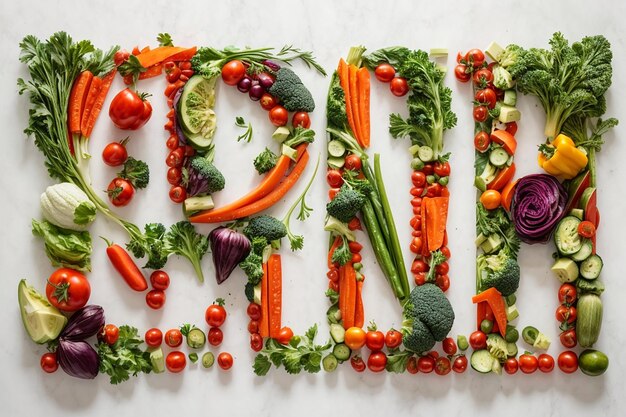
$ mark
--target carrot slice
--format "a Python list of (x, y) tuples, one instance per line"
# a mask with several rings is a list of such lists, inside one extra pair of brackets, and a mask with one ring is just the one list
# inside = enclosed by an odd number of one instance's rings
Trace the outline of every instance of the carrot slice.
[(262, 337), (269, 337), (269, 312), (268, 305), (269, 307), (268, 292), (268, 266), (266, 262), (262, 264), (263, 271), (263, 275), (261, 283), (261, 318), (259, 324), (259, 332)]
[(338, 302), (339, 306), (339, 310), (341, 314), (342, 320), (345, 315), (345, 308), (346, 286), (345, 279), (346, 275), (345, 270), (345, 265), (341, 265), (339, 269), (339, 298)]
[(165, 46), (161, 46), (144, 52), (142, 51), (137, 57), (140, 63), (144, 68), (148, 68), (154, 65), (159, 64), (184, 51), (186, 51), (190, 48), (181, 47)]
[(507, 184), (511, 181), (515, 174), (516, 168), (515, 163), (512, 163), (511, 165), (500, 170), (492, 182), (487, 185), (487, 190), (493, 190), (500, 191)]
[(349, 96), (346, 100), (351, 102), (351, 106), (354, 125), (353, 129), (357, 140), (361, 146), (364, 146), (362, 139), (361, 128), (361, 123), (359, 111), (359, 92), (357, 86), (357, 67), (354, 65), (348, 65), (348, 71), (349, 79), (348, 77), (349, 87)]
[(349, 67), (347, 63), (341, 58), (339, 62), (338, 71), (339, 78), (341, 86), (344, 92), (345, 101), (346, 107), (346, 112), (348, 123), (350, 128), (353, 132), (356, 139), (359, 140), (358, 138), (357, 131), (353, 114), (354, 110), (352, 107), (352, 103), (350, 99)]
[(342, 242), (342, 238), (339, 236), (337, 236), (334, 241), (329, 250), (328, 255), (328, 268), (330, 269), (334, 267), (334, 265), (332, 261), (332, 257), (335, 250), (339, 247)]
[[(247, 194), (231, 203), (215, 209), (201, 212), (189, 218), (192, 223), (214, 223), (224, 221), (222, 218), (237, 209), (253, 203), (269, 194), (280, 182), (284, 178), (291, 163), (291, 159), (285, 155), (281, 155), (273, 169), (266, 175), (261, 183), (254, 189)], [(301, 144), (296, 148), (298, 152), (297, 162), (299, 161), (307, 147), (307, 144)]]
[(85, 138), (86, 137), (85, 133), (87, 129), (88, 120), (97, 99), (103, 83), (101, 78), (94, 76), (91, 82), (85, 103), (85, 105), (82, 112), (80, 130)]
[(69, 102), (68, 117), (70, 133), (79, 134), (81, 133), (81, 123), (83, 110), (86, 102), (91, 82), (94, 76), (90, 71), (82, 71), (74, 82), (70, 95)]
[(267, 265), (268, 277), (268, 292), (269, 306), (268, 304), (269, 333), (270, 337), (274, 338), (278, 337), (281, 327), (282, 299), (282, 275), (281, 258), (279, 254), (272, 254), (269, 258)]
[(369, 147), (370, 143), (370, 74), (366, 67), (358, 68), (357, 77), (357, 82), (359, 105), (360, 129), (361, 137), (361, 141), (364, 147)]
[(510, 211), (510, 208), (512, 200), (514, 190), (518, 180), (515, 180), (510, 182), (505, 186), (504, 187), (501, 192), (501, 203), (504, 208), (507, 212)]
[(364, 325), (364, 309), (362, 295), (363, 280), (359, 280), (361, 281), (357, 281), (356, 304), (354, 326), (362, 328)]
[(480, 330), (482, 321), (486, 318), (486, 312), (485, 308), (487, 304), (483, 302), (481, 302), (477, 304), (477, 330)]
[(495, 319), (495, 323), (497, 323), (500, 334), (504, 337), (506, 332), (507, 319), (505, 302), (500, 292), (496, 288), (492, 287), (476, 295), (472, 299), (472, 303), (479, 303), (486, 302), (493, 313)]
[(151, 78), (158, 76), (162, 74), (163, 66), (161, 63), (149, 67), (146, 71), (140, 73), (139, 78), (141, 80)]
[(116, 74), (116, 70), (114, 69), (102, 78), (102, 84), (99, 90), (98, 95), (90, 112), (88, 119), (86, 123), (86, 129), (81, 133), (86, 137), (90, 137), (94, 127), (97, 119), (102, 109), (106, 97)]
[(186, 61), (191, 60), (196, 53), (198, 48), (194, 46), (186, 49), (169, 57), (166, 61), (176, 61), (174, 62), (182, 61)]
[(426, 201), (426, 213), (427, 225), (426, 230), (428, 245), (428, 250), (431, 252), (440, 248), (444, 243), (448, 209), (449, 199), (448, 197), (436, 197), (423, 200)]
[(347, 329), (355, 325), (356, 292), (356, 274), (352, 263), (345, 264), (345, 296), (344, 301), (345, 307), (344, 309), (345, 313), (342, 317), (344, 328)]

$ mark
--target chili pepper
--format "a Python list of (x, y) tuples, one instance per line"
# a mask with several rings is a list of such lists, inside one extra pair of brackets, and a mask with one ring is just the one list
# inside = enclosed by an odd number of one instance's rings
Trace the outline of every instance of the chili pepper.
[(147, 282), (141, 271), (125, 249), (120, 246), (109, 241), (103, 237), (100, 237), (107, 243), (107, 247), (106, 251), (111, 263), (114, 267), (124, 279), (131, 289), (140, 292), (145, 291), (148, 287)]
[(585, 153), (576, 147), (572, 139), (563, 134), (560, 134), (549, 144), (540, 145), (539, 150), (538, 163), (546, 172), (552, 175), (559, 176), (565, 179), (572, 179), (587, 165), (588, 159)]

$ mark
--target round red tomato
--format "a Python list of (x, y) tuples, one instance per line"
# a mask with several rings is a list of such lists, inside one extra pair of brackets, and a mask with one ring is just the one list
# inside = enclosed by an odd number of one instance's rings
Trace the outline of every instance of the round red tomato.
[(285, 345), (289, 344), (289, 343), (294, 335), (293, 330), (289, 327), (286, 326), (281, 328), (278, 335), (276, 339), (277, 339), (280, 344)]
[(426, 175), (421, 171), (413, 171), (411, 175), (412, 184), (416, 187), (423, 187), (426, 183)]
[(444, 356), (440, 356), (442, 357), (438, 357), (435, 361), (435, 373), (438, 375), (447, 375), (451, 370), (451, 364), (450, 360), (446, 357)]
[(40, 365), (43, 371), (47, 373), (54, 373), (58, 368), (58, 364), (57, 357), (56, 353), (51, 352), (47, 352), (42, 355), (40, 361)]
[(366, 365), (362, 358), (358, 355), (354, 355), (350, 360), (351, 365), (353, 369), (357, 372), (362, 372), (366, 369)]
[(465, 61), (469, 64), (473, 65), (474, 68), (478, 68), (482, 66), (485, 60), (485, 56), (483, 52), (479, 49), (470, 49), (465, 56)]
[(252, 350), (256, 352), (258, 352), (262, 350), (263, 346), (263, 339), (260, 335), (259, 333), (252, 333), (250, 337), (250, 345)]
[(361, 170), (362, 166), (362, 162), (359, 156), (358, 156), (354, 154), (350, 154), (345, 158), (345, 162), (344, 167), (349, 170), (356, 171), (357, 171)]
[(167, 156), (165, 162), (168, 167), (176, 167), (180, 168), (183, 164), (185, 155), (185, 147), (178, 147), (170, 152)]
[(441, 163), (442, 162), (436, 162), (434, 165), (434, 173), (441, 177), (449, 176), (451, 171), (449, 162), (445, 162)]
[(182, 203), (187, 197), (186, 189), (179, 185), (172, 187), (169, 192), (169, 196), (171, 200), (175, 203)]
[(506, 131), (512, 135), (514, 136), (516, 133), (518, 129), (518, 126), (516, 122), (514, 121), (512, 122), (506, 123), (506, 126), (505, 131)]
[(247, 309), (247, 313), (250, 319), (253, 320), (260, 320), (262, 314), (261, 307), (260, 305), (252, 302), (253, 303), (250, 303)]
[(505, 362), (503, 367), (505, 371), (508, 374), (514, 374), (518, 371), (519, 367), (519, 365), (517, 359), (513, 358), (508, 358)]
[(177, 347), (181, 345), (183, 340), (183, 336), (180, 330), (178, 329), (169, 329), (165, 334), (165, 335), (164, 339), (166, 344), (170, 347)]
[(565, 347), (570, 349), (575, 347), (577, 345), (577, 341), (576, 332), (574, 328), (565, 331), (560, 334), (560, 338), (561, 344)]
[(157, 328), (152, 328), (147, 331), (146, 332), (144, 338), (146, 345), (147, 345), (151, 347), (158, 347), (162, 344), (163, 336), (162, 332)]
[(406, 79), (402, 77), (396, 77), (391, 80), (390, 85), (390, 90), (394, 96), (401, 97), (407, 94), (409, 90), (409, 87)]
[(486, 121), (489, 115), (489, 113), (487, 107), (482, 105), (479, 105), (474, 107), (473, 112), (473, 116), (475, 121), (480, 123)]
[(179, 351), (172, 351), (167, 355), (166, 360), (166, 366), (169, 371), (173, 373), (178, 373), (184, 370), (186, 363), (186, 359), (185, 354)]
[(221, 75), (223, 80), (227, 85), (234, 86), (243, 78), (246, 72), (245, 66), (243, 62), (239, 60), (231, 60), (222, 67)]
[(292, 124), (294, 128), (298, 127), (302, 127), (307, 129), (311, 126), (311, 121), (309, 116), (307, 112), (301, 111), (294, 113), (294, 114), (292, 118)]
[(387, 363), (387, 357), (384, 352), (372, 352), (368, 358), (367, 365), (368, 369), (373, 372), (380, 372), (384, 371)]
[(211, 327), (208, 333), (208, 343), (213, 346), (218, 346), (222, 343), (223, 339), (223, 333), (221, 329), (217, 327)]
[(591, 238), (596, 234), (596, 228), (594, 224), (590, 221), (585, 220), (585, 221), (580, 222), (577, 230), (579, 235), (584, 238), (590, 239)]
[(170, 150), (174, 150), (178, 148), (179, 146), (179, 139), (177, 135), (170, 135), (166, 141), (166, 147)]
[(455, 358), (452, 366), (452, 370), (457, 373), (462, 373), (466, 371), (468, 364), (468, 360), (466, 356), (465, 355), (461, 355)]
[(161, 290), (153, 289), (146, 294), (146, 302), (149, 307), (156, 310), (161, 309), (165, 303), (166, 299), (165, 292)]
[(102, 158), (105, 164), (111, 166), (118, 166), (122, 165), (126, 161), (128, 157), (128, 153), (124, 145), (124, 141), (118, 142), (114, 142), (107, 144), (103, 150), (102, 154)]
[(331, 188), (340, 188), (343, 183), (342, 173), (338, 170), (334, 169), (329, 169), (327, 172), (327, 182)]
[(479, 131), (475, 136), (474, 141), (474, 146), (476, 150), (482, 153), (488, 150), (490, 146), (491, 141), (490, 136), (487, 132), (483, 131)]
[(218, 364), (223, 370), (227, 370), (231, 368), (233, 364), (233, 358), (231, 354), (226, 352), (223, 352), (218, 355)]
[(531, 354), (522, 354), (519, 359), (519, 367), (522, 372), (526, 374), (534, 373), (538, 367), (538, 358)]
[(554, 368), (555, 364), (554, 358), (550, 355), (545, 353), (539, 355), (538, 360), (538, 369), (542, 372), (547, 373), (551, 372)]
[(111, 181), (107, 189), (107, 193), (113, 205), (117, 207), (125, 206), (131, 201), (133, 197), (135, 192), (134, 188), (130, 182), (124, 179), (117, 177)]
[(572, 306), (561, 305), (557, 308), (555, 316), (557, 321), (561, 322), (566, 322), (570, 324), (574, 322), (577, 315), (576, 308)]
[(450, 285), (450, 280), (448, 275), (446, 274), (437, 274), (435, 280), (435, 284), (444, 292), (445, 292), (449, 289)]
[(446, 337), (442, 342), (442, 348), (444, 352), (448, 355), (452, 355), (456, 354), (457, 350), (457, 346), (455, 340), (450, 337)]
[(392, 328), (386, 333), (385, 338), (385, 345), (386, 345), (388, 349), (392, 349), (396, 348), (402, 344), (402, 333)]
[(434, 370), (435, 366), (435, 360), (433, 357), (429, 356), (423, 356), (419, 358), (417, 363), (419, 372), (426, 373), (430, 373)]
[(384, 333), (378, 330), (370, 330), (366, 333), (365, 340), (365, 344), (370, 350), (374, 352), (379, 351), (384, 347), (385, 343), (385, 337)]
[(174, 186), (176, 186), (180, 184), (182, 180), (182, 172), (180, 168), (176, 167), (169, 167), (167, 173), (167, 179), (168, 183)]
[(472, 349), (477, 350), (486, 348), (486, 337), (485, 333), (479, 330), (475, 331), (470, 335), (469, 342)]
[(572, 351), (567, 351), (560, 353), (557, 360), (560, 370), (565, 373), (571, 373), (575, 372), (578, 368), (578, 358), (576, 354)]
[(223, 300), (219, 299), (216, 302), (208, 307), (205, 312), (205, 319), (208, 325), (212, 327), (219, 327), (225, 322), (227, 315), (226, 311), (223, 306)]
[(467, 70), (467, 66), (463, 64), (457, 64), (454, 71), (457, 80), (464, 83), (469, 81), (471, 77), (471, 75)]
[(407, 360), (406, 369), (410, 374), (415, 374), (419, 371), (417, 363), (417, 358), (414, 356), (412, 356)]
[(486, 87), (492, 84), (493, 80), (493, 73), (489, 69), (483, 68), (475, 71), (473, 77), (473, 81), (477, 86), (482, 87)]
[(259, 101), (261, 106), (263, 109), (268, 111), (275, 107), (278, 103), (277, 99), (275, 97), (268, 93), (264, 93), (261, 97)]
[(60, 268), (53, 273), (48, 279), (46, 287), (46, 295), (50, 303), (61, 311), (72, 312), (77, 310), (85, 306), (90, 297), (91, 290), (89, 282), (83, 274), (75, 270), (67, 268)]
[(481, 104), (486, 105), (489, 109), (493, 109), (495, 107), (497, 100), (496, 94), (494, 90), (490, 88), (483, 88), (485, 89), (478, 90), (475, 95), (475, 100)]
[(118, 340), (119, 336), (119, 328), (112, 324), (106, 324), (101, 330), (98, 334), (98, 340), (105, 343), (109, 345), (113, 345)]
[(129, 58), (130, 54), (126, 49), (121, 49), (114, 53), (114, 63), (117, 67), (118, 66), (125, 62)]
[(150, 281), (154, 289), (159, 290), (165, 291), (169, 287), (170, 281), (169, 275), (165, 271), (161, 270), (155, 270), (150, 276)]
[(150, 119), (152, 112), (152, 107), (149, 101), (145, 100), (147, 96), (143, 94), (140, 96), (136, 92), (126, 88), (118, 93), (113, 99), (110, 105), (109, 111), (109, 115), (114, 125), (121, 129), (128, 130), (135, 130), (140, 128)]
[(375, 68), (374, 73), (376, 78), (381, 82), (390, 82), (394, 79), (396, 72), (395, 68), (391, 65), (387, 63), (381, 63)]
[(278, 127), (286, 125), (288, 120), (288, 112), (283, 106), (277, 105), (270, 110), (268, 114), (270, 121), (273, 125)]
[(247, 328), (249, 333), (253, 334), (259, 332), (259, 320), (250, 320), (250, 321)]
[(573, 284), (565, 283), (560, 286), (558, 293), (558, 299), (561, 304), (571, 304), (575, 302), (577, 298), (577, 289)]

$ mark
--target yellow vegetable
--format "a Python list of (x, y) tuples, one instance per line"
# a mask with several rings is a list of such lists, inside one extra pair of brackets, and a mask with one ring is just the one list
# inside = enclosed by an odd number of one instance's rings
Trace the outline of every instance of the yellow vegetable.
[(544, 144), (539, 147), (538, 163), (546, 172), (552, 175), (561, 177), (565, 179), (573, 179), (580, 171), (586, 167), (588, 159), (585, 153), (576, 147), (572, 139), (563, 134), (559, 134), (550, 144)]

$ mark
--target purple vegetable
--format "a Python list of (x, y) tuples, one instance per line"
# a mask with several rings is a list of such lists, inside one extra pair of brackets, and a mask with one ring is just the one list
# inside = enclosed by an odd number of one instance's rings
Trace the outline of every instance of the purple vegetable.
[(178, 137), (180, 146), (185, 146), (187, 143), (187, 139), (183, 132), (179, 122), (178, 121), (178, 105), (182, 92), (183, 88), (180, 88), (176, 93), (173, 99), (173, 109), (175, 114), (174, 121), (174, 125), (177, 137)]
[(276, 78), (271, 75), (265, 72), (261, 72), (261, 73), (256, 74), (256, 78), (259, 82), (259, 84), (267, 91), (274, 83), (275, 79)]
[(275, 73), (276, 72), (282, 67), (280, 65), (272, 61), (268, 60), (265, 60), (261, 63)]
[(74, 313), (61, 333), (59, 337), (62, 339), (72, 341), (78, 341), (86, 339), (98, 333), (105, 323), (104, 311), (102, 307), (97, 305), (87, 305)]
[(255, 84), (250, 88), (249, 92), (249, 96), (251, 100), (256, 101), (260, 100), (260, 99), (265, 92), (265, 89), (259, 84)]
[(243, 93), (247, 93), (250, 89), (252, 85), (252, 81), (250, 77), (246, 75), (238, 82), (237, 87), (239, 91)]
[(234, 230), (224, 227), (219, 227), (211, 231), (208, 237), (210, 244), (213, 260), (216, 272), (216, 279), (219, 285), (228, 278), (237, 265), (247, 257), (251, 249), (250, 242), (246, 236)]
[(60, 339), (57, 351), (57, 356), (59, 364), (64, 371), (69, 375), (77, 378), (86, 379), (92, 379), (97, 376), (99, 368), (99, 358), (97, 353), (90, 344), (84, 341), (73, 341)]
[(517, 232), (521, 240), (527, 243), (546, 243), (557, 224), (564, 215), (568, 197), (567, 191), (554, 176), (543, 174), (535, 174), (521, 178), (515, 188), (511, 206), (511, 216)]

